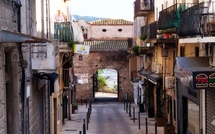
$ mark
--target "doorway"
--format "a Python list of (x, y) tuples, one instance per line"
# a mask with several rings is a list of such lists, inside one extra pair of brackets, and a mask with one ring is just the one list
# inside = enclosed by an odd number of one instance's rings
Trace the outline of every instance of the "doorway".
[(96, 72), (93, 76), (93, 93), (94, 101), (97, 100), (101, 101), (104, 100), (109, 101), (116, 100), (118, 99), (119, 85), (118, 80), (119, 82), (118, 74), (116, 70), (112, 69), (100, 69), (96, 71)]

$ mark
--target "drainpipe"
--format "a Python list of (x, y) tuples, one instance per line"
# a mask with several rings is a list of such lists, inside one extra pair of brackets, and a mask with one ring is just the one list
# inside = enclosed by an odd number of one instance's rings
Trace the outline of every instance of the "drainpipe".
[[(25, 89), (25, 68), (23, 66), (23, 58), (22, 47), (22, 43), (18, 43), (19, 57), (20, 58), (21, 70), (22, 75), (21, 78), (21, 88), (20, 90), (21, 94), (22, 110), (22, 134), (27, 134), (26, 131), (26, 121), (25, 112), (26, 114), (25, 109), (26, 100), (25, 98), (26, 94)], [(18, 32), (21, 32), (21, 4), (18, 8), (18, 6), (16, 7), (17, 9), (17, 28)], [(15, 4), (14, 2), (13, 4)]]

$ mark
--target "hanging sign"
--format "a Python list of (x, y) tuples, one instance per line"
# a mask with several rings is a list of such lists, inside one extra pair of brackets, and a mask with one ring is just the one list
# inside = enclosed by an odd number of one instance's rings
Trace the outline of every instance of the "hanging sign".
[(82, 54), (89, 55), (90, 47), (90, 46), (83, 45), (79, 44), (75, 44), (74, 49), (74, 53)]

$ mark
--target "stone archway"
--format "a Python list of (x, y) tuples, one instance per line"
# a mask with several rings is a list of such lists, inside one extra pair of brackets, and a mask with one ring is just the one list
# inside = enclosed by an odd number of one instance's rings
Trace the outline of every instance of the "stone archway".
[(73, 59), (74, 63), (74, 70), (75, 74), (78, 78), (79, 82), (81, 82), (76, 85), (76, 97), (77, 101), (80, 101), (81, 97), (83, 99), (92, 100), (93, 98), (93, 88), (92, 90), (93, 83), (92, 85), (93, 74), (99, 69), (105, 68), (108, 69), (113, 69), (117, 71), (119, 76), (119, 91), (118, 100), (120, 101), (124, 100), (124, 95), (127, 94), (132, 98), (133, 94), (132, 85), (129, 78), (129, 62), (127, 58), (127, 56), (130, 54), (125, 51), (105, 51), (100, 52), (95, 52), (91, 53), (88, 55), (82, 55), (82, 60), (79, 60), (79, 54), (75, 54)]

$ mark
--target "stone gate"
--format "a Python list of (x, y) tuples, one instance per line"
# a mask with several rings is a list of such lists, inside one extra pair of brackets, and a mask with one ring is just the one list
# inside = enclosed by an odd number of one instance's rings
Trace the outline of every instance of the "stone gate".
[(118, 72), (119, 82), (118, 97), (119, 101), (120, 101), (124, 100), (125, 94), (129, 94), (129, 99), (132, 99), (133, 95), (133, 91), (131, 81), (129, 78), (129, 61), (127, 57), (129, 54), (127, 51), (128, 46), (128, 42), (127, 40), (121, 41), (117, 40), (119, 41), (112, 41), (106, 42), (108, 41), (102, 43), (96, 44), (96, 42), (85, 42), (85, 45), (90, 45), (90, 53), (89, 55), (85, 55), (75, 54), (73, 58), (74, 71), (75, 75), (78, 75), (78, 77), (82, 77), (83, 81), (83, 84), (78, 83), (77, 85), (76, 83), (76, 100), (79, 102), (82, 96), (82, 99), (92, 100), (93, 98), (93, 83), (92, 85), (93, 79), (93, 74), (99, 69), (113, 69), (117, 71)]

